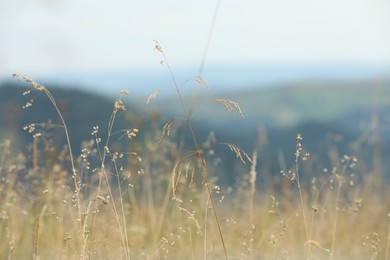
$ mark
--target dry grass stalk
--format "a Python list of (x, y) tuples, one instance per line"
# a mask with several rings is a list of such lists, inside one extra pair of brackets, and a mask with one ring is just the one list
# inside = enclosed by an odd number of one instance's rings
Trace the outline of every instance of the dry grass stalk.
[(198, 76), (194, 77), (195, 82), (199, 83), (200, 85), (207, 89), (209, 89), (208, 83), (206, 81), (202, 76)]
[(147, 104), (148, 104), (156, 98), (160, 91), (158, 88), (157, 90), (156, 90), (151, 94), (147, 97), (146, 105)]
[(72, 148), (69, 134), (67, 125), (61, 112), (57, 105), (56, 101), (49, 90), (45, 87), (37, 83), (33, 80), (25, 76), (20, 75), (15, 73), (13, 77), (20, 81), (24, 81), (31, 84), (34, 89), (45, 94), (49, 99), (61, 121), (62, 125), (64, 129), (68, 147), (71, 165), (72, 171), (72, 176), (74, 183), (74, 190), (77, 208), (78, 208), (78, 217), (77, 221), (79, 224), (81, 231), (81, 219), (82, 215), (81, 210), (80, 194), (80, 189), (78, 181), (78, 177), (73, 156)]
[(254, 217), (254, 202), (255, 198), (254, 198), (256, 190), (256, 180), (257, 174), (256, 170), (257, 162), (257, 153), (256, 149), (253, 153), (252, 160), (252, 164), (251, 169), (249, 175), (250, 192), (249, 209), (250, 222), (253, 223)]
[(254, 163), (253, 162), (252, 158), (249, 155), (236, 145), (231, 143), (221, 143), (228, 146), (232, 152), (234, 152), (237, 158), (244, 164), (246, 164), (246, 160), (250, 162), (250, 163)]
[(9, 248), (7, 256), (7, 259), (9, 260), (13, 259), (13, 255), (15, 250), (15, 234), (13, 233), (11, 238), (9, 242)]
[(161, 46), (156, 40), (155, 42), (155, 49), (162, 55), (164, 63), (165, 63), (169, 71), (174, 85), (180, 102), (180, 106), (186, 119), (187, 126), (193, 141), (195, 148), (196, 153), (195, 154), (196, 158), (201, 166), (203, 178), (210, 198), (211, 204), (215, 219), (218, 229), (218, 231), (223, 249), (225, 258), (228, 258), (226, 247), (222, 233), (220, 221), (218, 217), (212, 194), (212, 189), (209, 182), (208, 177), (207, 165), (206, 161), (200, 148), (194, 131), (189, 113), (188, 113), (181, 94), (180, 89), (177, 83), (172, 70)]
[(238, 103), (238, 102), (231, 100), (221, 99), (217, 99), (214, 101), (221, 104), (225, 107), (226, 111), (233, 113), (238, 112), (240, 116), (240, 117), (244, 118), (244, 115)]
[(385, 255), (385, 259), (389, 259), (390, 257), (390, 211), (387, 216), (388, 217), (387, 221), (388, 219), (388, 230), (387, 239), (386, 248)]
[(161, 130), (161, 135), (159, 141), (160, 142), (161, 142), (165, 135), (170, 136), (172, 131), (172, 127), (174, 122), (175, 121), (171, 120), (169, 121), (165, 124)]

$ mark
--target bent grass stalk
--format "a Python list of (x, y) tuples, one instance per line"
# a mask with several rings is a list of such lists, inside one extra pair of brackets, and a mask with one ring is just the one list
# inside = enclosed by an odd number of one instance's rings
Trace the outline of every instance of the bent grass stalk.
[(182, 97), (180, 90), (166, 56), (163, 50), (158, 41), (155, 41), (155, 49), (161, 54), (166, 65), (168, 69), (176, 91), (180, 104), (180, 106), (185, 117), (187, 128), (189, 129), (191, 137), (195, 147), (195, 155), (200, 163), (202, 171), (202, 175), (207, 189), (208, 194), (210, 198), (211, 206), (215, 219), (224, 253), (225, 259), (229, 258), (228, 257), (226, 247), (223, 236), (220, 223), (213, 198), (212, 193), (212, 189), (210, 184), (208, 178), (207, 164), (203, 154), (199, 146), (192, 124), (191, 118), (189, 113), (188, 113)]
[[(80, 188), (78, 182), (77, 174), (75, 166), (70, 138), (68, 129), (67, 125), (59, 108), (54, 98), (49, 90), (45, 87), (39, 84), (30, 78), (21, 75), (14, 72), (13, 77), (20, 81), (24, 81), (32, 85), (33, 89), (44, 93), (49, 99), (61, 121), (62, 126), (64, 129), (65, 134), (68, 148), (69, 149), (69, 153), (72, 171), (72, 178), (74, 182), (75, 190), (74, 192), (77, 203), (78, 213), (78, 217), (77, 221), (80, 226), (80, 232), (82, 229), (82, 214), (80, 198)], [(27, 105), (24, 107), (28, 107)]]

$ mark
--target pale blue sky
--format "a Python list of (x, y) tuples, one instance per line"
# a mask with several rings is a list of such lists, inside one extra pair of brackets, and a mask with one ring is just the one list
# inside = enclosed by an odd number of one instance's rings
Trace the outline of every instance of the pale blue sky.
[[(0, 78), (15, 72), (32, 75), (41, 75), (52, 72), (56, 73), (106, 71), (158, 70), (160, 57), (153, 49), (155, 38), (161, 43), (174, 69), (199, 66), (213, 14), (217, 1), (205, 0), (194, 1), (164, 0), (144, 0), (140, 1), (126, 0), (103, 1), (99, 0), (0, 0)], [(298, 64), (302, 65), (323, 64), (390, 64), (390, 0), (243, 0), (222, 0), (208, 55), (205, 69), (207, 73), (207, 66), (225, 66), (279, 65)]]

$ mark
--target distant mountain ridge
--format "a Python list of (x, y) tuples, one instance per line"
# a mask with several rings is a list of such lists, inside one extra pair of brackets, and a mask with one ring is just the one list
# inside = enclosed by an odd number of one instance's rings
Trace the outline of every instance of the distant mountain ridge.
[[(376, 84), (372, 82), (363, 82), (359, 85), (337, 84), (328, 85), (317, 82), (307, 82), (306, 85), (283, 87), (272, 89), (249, 89), (237, 92), (227, 91), (221, 96), (204, 89), (200, 89), (198, 98), (195, 102), (193, 121), (199, 142), (204, 142), (210, 131), (215, 131), (218, 142), (228, 142), (236, 144), (248, 152), (259, 149), (262, 171), (276, 173), (280, 171), (280, 155), (291, 159), (294, 152), (295, 136), (298, 132), (304, 136), (304, 147), (314, 154), (326, 158), (329, 146), (337, 147), (340, 154), (355, 154), (368, 160), (372, 157), (371, 148), (365, 146), (374, 138), (380, 147), (383, 158), (390, 155), (390, 137), (387, 133), (390, 123), (390, 82)], [(99, 124), (103, 137), (112, 111), (115, 98), (100, 95), (83, 91), (57, 88), (52, 88), (52, 92), (67, 120), (75, 152), (79, 152), (82, 141), (91, 139), (92, 127)], [(47, 122), (50, 118), (54, 123), (58, 122), (58, 118), (45, 96), (37, 96), (32, 108), (25, 110), (21, 108), (29, 98), (22, 96), (25, 85), (21, 86), (17, 83), (0, 85), (0, 139), (8, 138), (7, 135), (14, 135), (21, 145), (31, 141), (31, 136), (25, 134), (22, 129), (24, 125), (34, 122)], [(152, 110), (158, 110), (162, 117), (160, 127), (169, 119), (182, 117), (177, 98), (157, 97), (150, 105), (145, 105), (146, 100), (141, 100), (130, 95), (124, 100), (132, 119), (124, 115), (118, 118), (116, 129), (134, 128), (134, 117), (139, 117), (143, 125), (141, 133), (149, 131)], [(216, 98), (224, 98), (238, 101), (245, 115), (244, 120), (236, 114), (228, 113), (222, 105), (211, 101)], [(234, 169), (237, 161), (227, 149), (220, 151), (228, 169)], [(64, 136), (59, 128), (57, 143), (65, 143)], [(357, 149), (352, 143), (360, 142), (366, 148)], [(390, 169), (390, 162), (383, 160), (384, 169)], [(191, 104), (191, 96), (185, 96), (185, 104)], [(229, 177), (229, 182), (234, 179), (233, 174)]]
[[(390, 80), (390, 64), (355, 64), (348, 63), (344, 64), (248, 64), (244, 65), (240, 64), (207, 64), (202, 75), (212, 89), (218, 92), (255, 88), (269, 89), (294, 83), (293, 86), (307, 81), (316, 82), (347, 82), (371, 80)], [(152, 69), (140, 68), (133, 68), (98, 71), (67, 71), (44, 73), (29, 73), (29, 76), (44, 84), (61, 86), (65, 88), (76, 85), (83, 86), (83, 89), (102, 94), (112, 94), (119, 93), (120, 90), (126, 90), (138, 96), (143, 96), (148, 94), (156, 89), (160, 89), (164, 91), (174, 91), (173, 83), (168, 69), (163, 65)], [(184, 82), (193, 77), (198, 76), (198, 66), (183, 66), (179, 67), (171, 66), (177, 82), (181, 87)], [(0, 73), (0, 80), (10, 80), (10, 75), (5, 75)]]
[[(22, 93), (31, 87), (23, 83), (13, 82), (15, 83), (6, 83), (0, 86), (0, 138), (8, 138), (18, 140), (22, 137), (21, 144), (31, 142), (31, 135), (22, 130), (24, 126), (31, 123), (45, 123), (49, 120), (56, 124), (60, 124), (59, 118), (55, 110), (44, 93), (35, 91), (28, 96), (23, 96)], [(75, 89), (49, 88), (55, 99), (68, 125), (71, 138), (75, 146), (77, 152), (80, 148), (81, 142), (90, 139), (93, 126), (98, 125), (103, 136), (107, 131), (107, 127), (114, 105), (115, 99), (92, 93)], [(65, 143), (65, 136), (62, 129), (56, 129), (58, 134), (56, 138), (58, 143)], [(119, 117), (117, 121), (117, 126), (123, 128), (129, 127), (123, 117)], [(32, 107), (25, 109), (22, 108), (32, 97), (34, 100)], [(129, 104), (127, 104), (127, 109), (136, 113), (137, 110)]]

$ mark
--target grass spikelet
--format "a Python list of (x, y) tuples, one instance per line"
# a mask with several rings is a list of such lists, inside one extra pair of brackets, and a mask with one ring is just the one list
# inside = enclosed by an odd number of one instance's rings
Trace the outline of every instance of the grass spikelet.
[(156, 98), (157, 95), (159, 94), (160, 90), (158, 89), (156, 90), (151, 94), (147, 97), (146, 105), (147, 105)]
[(168, 121), (163, 127), (161, 131), (161, 135), (159, 141), (160, 143), (165, 135), (170, 136), (172, 129), (173, 121), (171, 120), (172, 121)]
[(176, 189), (178, 185), (179, 180), (181, 176), (182, 168), (182, 164), (180, 161), (176, 163), (172, 171), (171, 179), (172, 191), (172, 199), (178, 201), (182, 201), (177, 197), (176, 193)]
[(237, 158), (244, 164), (246, 164), (246, 163), (245, 159), (251, 163), (253, 163), (253, 162), (250, 156), (245, 152), (241, 150), (238, 146), (231, 143), (222, 143), (228, 146), (232, 152), (234, 152)]
[(173, 199), (181, 202), (181, 201), (176, 195), (176, 190), (180, 182), (180, 179), (182, 175), (183, 172), (185, 177), (186, 178), (190, 177), (190, 181), (188, 185), (189, 188), (192, 185), (194, 177), (195, 171), (195, 166), (191, 160), (192, 156), (196, 156), (196, 152), (189, 152), (186, 156), (177, 162), (173, 168), (171, 176), (171, 180), (172, 188)]
[(215, 102), (222, 104), (225, 108), (227, 112), (231, 112), (232, 113), (238, 112), (241, 118), (244, 118), (244, 115), (238, 103), (238, 102), (232, 100), (220, 99), (216, 99)]
[(117, 99), (114, 104), (114, 110), (115, 112), (120, 111), (126, 111), (126, 106), (125, 106), (123, 101), (121, 99)]
[(233, 112), (232, 108), (230, 106), (227, 101), (228, 100), (222, 99), (217, 99), (214, 101), (223, 105), (225, 107), (226, 111), (231, 112)]
[(205, 79), (201, 76), (196, 76), (195, 78), (194, 76), (194, 81), (198, 83), (204, 87), (204, 88), (209, 89), (209, 87)]
[[(24, 81), (31, 84), (33, 88), (34, 89), (38, 91), (45, 92), (47, 91), (45, 87), (39, 84), (32, 79), (26, 76), (18, 74), (19, 73), (15, 73), (11, 76), (14, 78), (20, 81)], [(24, 92), (23, 95), (25, 95), (29, 94), (29, 92)]]
[(231, 105), (231, 106), (235, 108), (238, 113), (239, 113), (242, 118), (244, 118), (244, 115), (238, 103), (238, 102), (231, 100), (229, 100), (229, 102)]
[(191, 176), (189, 185), (187, 186), (191, 187), (192, 183), (193, 183), (195, 171), (195, 167), (193, 163), (189, 162), (185, 165), (185, 172), (186, 178), (190, 176)]

